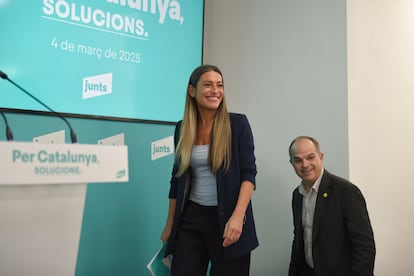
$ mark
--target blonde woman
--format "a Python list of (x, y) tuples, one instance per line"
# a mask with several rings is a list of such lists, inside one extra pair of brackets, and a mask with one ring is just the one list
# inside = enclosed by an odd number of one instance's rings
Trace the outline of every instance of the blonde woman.
[(256, 186), (255, 180), (256, 170), (253, 135), (247, 117), (242, 114), (229, 113), (225, 101), (223, 76), (219, 68), (213, 65), (202, 65), (192, 72), (188, 86), (183, 120), (177, 123), (175, 131), (175, 161), (173, 166), (169, 196), (170, 201), (166, 225), (160, 240), (168, 243), (166, 255), (172, 255), (171, 275), (176, 276), (192, 275), (191, 276), (206, 275), (210, 263), (210, 276), (238, 276), (249, 275), (251, 251), (258, 246), (251, 202), (251, 198)]

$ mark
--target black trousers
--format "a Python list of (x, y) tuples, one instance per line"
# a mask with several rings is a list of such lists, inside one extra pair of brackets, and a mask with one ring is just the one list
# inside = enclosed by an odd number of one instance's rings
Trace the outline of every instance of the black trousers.
[(315, 276), (315, 274), (314, 269), (313, 269), (309, 266), (306, 264), (305, 265), (301, 275), (304, 276)]
[(202, 206), (193, 202), (189, 201), (183, 214), (180, 222), (175, 244), (175, 249), (172, 260), (171, 273), (172, 276), (206, 276), (210, 265), (210, 276), (248, 276), (250, 268), (250, 254), (240, 257), (228, 260), (225, 258), (224, 249), (222, 245), (223, 239), (219, 224), (217, 207)]

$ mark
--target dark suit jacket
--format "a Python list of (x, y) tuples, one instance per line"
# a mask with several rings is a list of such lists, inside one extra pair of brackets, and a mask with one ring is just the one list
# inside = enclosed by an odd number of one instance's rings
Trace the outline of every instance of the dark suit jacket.
[[(319, 187), (315, 209), (312, 234), (312, 248), (315, 276), (372, 276), (376, 251), (373, 233), (364, 198), (360, 190), (350, 182), (334, 175), (325, 170)], [(294, 235), (289, 272), (289, 276), (299, 276), (305, 264), (302, 219), (302, 197), (297, 187), (293, 193), (292, 205), (294, 222)]]
[[(246, 180), (248, 180), (255, 184), (256, 168), (254, 150), (254, 144), (252, 132), (247, 117), (243, 114), (230, 113), (230, 117), (232, 133), (232, 157), (228, 171), (224, 172), (222, 167), (216, 174), (218, 203), (218, 213), (220, 224), (220, 229), (224, 234), (224, 229), (225, 225), (232, 214), (236, 205), (239, 194), (241, 183)], [(176, 173), (178, 168), (175, 162), (172, 172), (170, 192), (168, 197), (176, 199), (176, 207), (173, 225), (166, 252), (166, 256), (174, 252), (174, 243), (182, 211), (186, 202), (189, 191), (191, 187), (191, 169), (181, 176), (176, 178)], [(258, 242), (253, 215), (252, 206), (250, 202), (246, 211), (242, 234), (237, 242), (228, 247), (224, 248), (225, 254), (228, 259), (233, 258), (247, 254), (258, 246)], [(181, 121), (177, 123), (175, 131), (175, 144), (177, 145), (181, 125)]]

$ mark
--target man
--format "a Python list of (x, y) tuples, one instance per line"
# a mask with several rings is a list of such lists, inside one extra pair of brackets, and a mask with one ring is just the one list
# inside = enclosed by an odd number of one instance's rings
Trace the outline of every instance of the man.
[(320, 150), (319, 144), (314, 138), (306, 136), (299, 136), (293, 140), (289, 147), (290, 162), (296, 173), (302, 179), (301, 183), (293, 192), (292, 204), (294, 224), (294, 235), (289, 272), (289, 276), (372, 276), (376, 251), (373, 233), (364, 197), (358, 187), (346, 180), (330, 173), (323, 166), (323, 154)]

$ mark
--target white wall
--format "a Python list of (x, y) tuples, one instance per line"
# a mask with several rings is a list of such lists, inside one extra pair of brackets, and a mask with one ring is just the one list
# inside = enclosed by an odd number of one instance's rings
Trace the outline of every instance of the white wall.
[(413, 229), (413, 208), (414, 183), (413, 176), (414, 154), (414, 44), (414, 1), (408, 0), (348, 0), (348, 58), (349, 90), (349, 156), (350, 178), (359, 184), (365, 194), (373, 226), (377, 247), (376, 276), (398, 275), (403, 276), (413, 275), (414, 267), (412, 256), (414, 246)]
[(255, 138), (257, 163), (258, 167), (257, 188), (253, 198), (254, 210), (260, 245), (254, 252), (252, 258), (252, 276), (272, 276), (287, 275), (292, 237), (293, 225), (291, 212), (291, 193), (300, 181), (288, 162), (288, 145), (295, 136), (305, 134), (317, 137), (320, 141), (326, 156), (326, 164), (328, 169), (343, 176), (348, 177), (348, 159), (346, 37), (346, 5), (344, 0), (225, 0), (206, 0), (205, 20), (204, 61), (218, 65), (223, 70), (226, 94), (231, 111), (246, 113), (252, 126)]
[(230, 110), (246, 113), (249, 117), (255, 135), (258, 170), (258, 187), (253, 199), (260, 243), (259, 248), (254, 252), (252, 262), (252, 276), (286, 275), (289, 258), (292, 226), (290, 205), (291, 191), (297, 184), (297, 179), (288, 164), (287, 145), (293, 137), (299, 134), (309, 134), (319, 138), (325, 154), (325, 164), (328, 169), (349, 179), (359, 186), (365, 195), (374, 230), (377, 247), (375, 275), (380, 276), (398, 275), (405, 276), (412, 275), (414, 263), (410, 261), (414, 246), (412, 214), (414, 209), (411, 197), (414, 193), (411, 167), (414, 162), (412, 141), (414, 140), (414, 0), (327, 0), (323, 1), (289, 0), (250, 1), (244, 0), (206, 0), (204, 62), (219, 64), (223, 71)]

